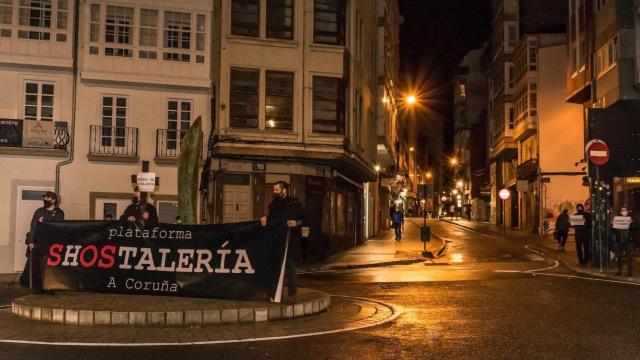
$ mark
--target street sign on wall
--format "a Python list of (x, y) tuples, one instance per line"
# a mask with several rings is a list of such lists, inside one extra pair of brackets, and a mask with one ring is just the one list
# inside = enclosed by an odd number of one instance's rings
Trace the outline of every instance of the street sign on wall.
[(501, 189), (499, 193), (499, 197), (503, 200), (505, 200), (509, 199), (510, 195), (510, 191), (507, 189)]
[(16, 120), (4, 119), (0, 119), (0, 146), (11, 147), (22, 147), (23, 125), (22, 121)]

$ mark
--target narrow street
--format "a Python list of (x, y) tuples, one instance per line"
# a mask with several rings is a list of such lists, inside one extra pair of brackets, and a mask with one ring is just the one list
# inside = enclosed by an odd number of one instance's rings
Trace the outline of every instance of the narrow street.
[[(638, 358), (640, 330), (640, 286), (634, 284), (589, 277), (573, 273), (554, 260), (541, 256), (528, 249), (526, 240), (481, 234), (446, 222), (433, 220), (430, 224), (434, 235), (447, 241), (448, 248), (446, 256), (413, 264), (308, 273), (300, 276), (301, 286), (323, 290), (335, 295), (365, 298), (397, 305), (404, 311), (393, 321), (357, 330), (278, 339), (209, 345), (163, 346), (108, 346), (89, 349), (94, 359), (159, 359), (163, 358), (220, 359), (270, 358), (275, 359), (343, 359), (512, 358), (574, 359), (595, 358)], [(31, 359), (52, 358), (85, 359), (87, 348), (77, 344), (62, 346), (0, 343), (0, 359)], [(407, 223), (402, 246), (419, 240), (419, 228), (411, 218)], [(14, 290), (2, 290), (4, 301), (13, 294), (19, 294)], [(262, 333), (260, 337), (268, 338), (269, 334)]]

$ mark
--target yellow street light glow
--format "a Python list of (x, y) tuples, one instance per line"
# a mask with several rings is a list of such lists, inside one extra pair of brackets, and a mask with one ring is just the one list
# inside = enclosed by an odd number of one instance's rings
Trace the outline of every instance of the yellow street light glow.
[(413, 95), (409, 95), (406, 99), (407, 104), (412, 105), (416, 103), (416, 97)]
[(458, 160), (455, 158), (451, 158), (450, 160), (450, 164), (452, 165), (456, 165), (458, 164)]
[(410, 147), (409, 151), (412, 152), (415, 150), (414, 147)]
[(461, 188), (462, 186), (463, 188), (463, 181), (458, 181), (457, 184), (457, 186)]
[(432, 177), (432, 173), (431, 172), (427, 172), (426, 175), (427, 178), (431, 178)]
[(375, 165), (374, 168), (376, 172), (379, 172), (381, 170), (381, 166), (379, 165)]

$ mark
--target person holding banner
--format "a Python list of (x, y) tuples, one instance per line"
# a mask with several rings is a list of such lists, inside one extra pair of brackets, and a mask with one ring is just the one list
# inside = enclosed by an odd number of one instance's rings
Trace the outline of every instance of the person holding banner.
[(136, 186), (132, 195), (132, 203), (125, 209), (124, 213), (120, 218), (121, 221), (127, 220), (127, 221), (140, 223), (144, 225), (153, 226), (157, 225), (159, 221), (156, 208), (151, 204), (147, 202), (147, 193), (142, 194)]
[(297, 255), (300, 251), (300, 244), (302, 235), (301, 228), (304, 217), (304, 209), (301, 203), (296, 199), (289, 196), (289, 184), (284, 181), (279, 181), (273, 185), (273, 200), (269, 206), (269, 214), (260, 218), (262, 226), (286, 226), (289, 233), (285, 273), (289, 298), (295, 297), (297, 290), (297, 285), (295, 265), (295, 260)]
[(34, 213), (31, 221), (30, 230), (26, 238), (26, 242), (28, 247), (27, 252), (28, 259), (23, 273), (20, 279), (20, 284), (25, 287), (30, 287), (34, 293), (42, 293), (42, 273), (41, 264), (42, 252), (47, 250), (41, 249), (36, 242), (36, 238), (37, 228), (39, 224), (44, 222), (64, 220), (64, 211), (58, 205), (58, 198), (55, 192), (48, 191), (42, 197), (44, 206), (37, 209)]
[(632, 233), (636, 227), (636, 223), (629, 215), (629, 213), (626, 207), (622, 207), (619, 216), (615, 216), (612, 220), (613, 233), (615, 241), (615, 247), (617, 271), (616, 276), (622, 276), (622, 268), (623, 270), (625, 259), (627, 263), (627, 276), (631, 277), (633, 268), (633, 244)]
[(571, 226), (575, 228), (575, 233), (577, 256), (579, 261), (578, 266), (586, 266), (590, 260), (590, 242), (592, 221), (591, 214), (590, 214), (584, 210), (584, 205), (578, 204), (576, 207), (578, 212), (570, 217)]

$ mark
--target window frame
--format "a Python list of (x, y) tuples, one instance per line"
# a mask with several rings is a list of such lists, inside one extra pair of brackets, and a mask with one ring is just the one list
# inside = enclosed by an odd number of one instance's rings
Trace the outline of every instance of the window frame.
[[(332, 76), (312, 75), (312, 132), (315, 133), (325, 134), (346, 135), (346, 120), (347, 116), (346, 111), (346, 89), (344, 79), (338, 77)], [(319, 101), (334, 101), (334, 99), (324, 98), (318, 98), (316, 90), (316, 81), (321, 79), (326, 80), (330, 79), (335, 81), (336, 93), (335, 104), (335, 131), (317, 130), (316, 127), (316, 123), (318, 120), (323, 121), (327, 121), (324, 119), (321, 120), (316, 118), (316, 106)], [(318, 111), (323, 111), (319, 109)]]
[[(295, 17), (295, 13), (296, 9), (295, 4), (295, 0), (265, 0), (265, 33), (265, 37), (269, 39), (290, 40), (294, 40)], [(277, 8), (285, 9), (286, 14), (286, 9), (290, 9), (290, 15), (289, 17), (285, 14), (283, 18), (285, 19), (290, 18), (290, 25), (276, 26), (272, 24), (270, 25), (270, 19), (276, 18), (280, 16), (270, 16), (270, 10), (274, 10), (272, 9)], [(290, 36), (280, 36), (270, 35), (270, 31), (277, 32), (285, 33), (289, 32)], [(273, 1), (277, 1), (283, 3), (277, 5), (269, 3)], [(286, 4), (286, 3), (290, 1), (290, 4)]]
[[(56, 114), (56, 82), (43, 80), (33, 80), (27, 79), (23, 81), (22, 96), (22, 116), (24, 120), (43, 121), (54, 121)], [(35, 102), (36, 116), (27, 116), (27, 107), (33, 107), (35, 106), (27, 103), (27, 96), (36, 96), (36, 104)], [(51, 117), (42, 117), (44, 107), (51, 108)], [(51, 97), (51, 105), (43, 105), (43, 99), (46, 95)], [(37, 88), (35, 93), (26, 91), (29, 84), (36, 85)], [(44, 85), (48, 85), (52, 87), (52, 94), (44, 94)]]
[[(129, 97), (125, 95), (109, 94), (105, 94), (100, 97), (100, 128), (101, 126), (100, 143), (102, 147), (111, 147), (115, 142), (115, 147), (125, 147), (127, 144), (126, 137), (127, 133), (126, 131), (128, 122), (129, 110)], [(105, 125), (105, 98), (111, 98), (111, 112), (109, 126)], [(125, 108), (124, 116), (117, 116), (117, 108)], [(124, 99), (125, 103), (124, 107), (117, 104), (119, 99)], [(124, 118), (124, 122), (123, 126), (118, 126), (118, 119), (121, 119)]]
[[(347, 8), (345, 0), (335, 0), (335, 11), (319, 8), (318, 3), (321, 1), (327, 2), (332, 0), (314, 0), (313, 7), (313, 43), (318, 44), (341, 46), (346, 46), (347, 22)], [(318, 30), (318, 23), (329, 24), (335, 24), (336, 31)], [(335, 21), (321, 20), (319, 14), (334, 14)], [(335, 41), (325, 39), (331, 37), (335, 38)]]
[[(259, 129), (260, 125), (260, 90), (261, 83), (260, 78), (261, 74), (261, 70), (256, 68), (238, 67), (231, 67), (229, 71), (229, 127), (237, 129)], [(248, 126), (247, 122), (254, 120), (253, 116), (249, 117), (246, 112), (239, 114), (234, 113), (234, 104), (236, 104), (236, 96), (255, 96), (255, 126)], [(238, 73), (242, 72), (255, 74), (255, 92), (250, 92), (234, 90), (234, 72)], [(244, 121), (244, 125), (238, 125), (238, 123), (233, 123), (239, 118)], [(245, 101), (245, 108), (249, 102)]]
[[(136, 8), (128, 6), (112, 5), (107, 4), (105, 9), (104, 22), (104, 55), (116, 57), (133, 57), (133, 55), (136, 21), (135, 22)], [(121, 22), (128, 17), (127, 11), (131, 11), (129, 19), (130, 23), (128, 24)], [(115, 17), (110, 20), (110, 9), (115, 10)], [(119, 14), (120, 11), (126, 14)], [(108, 39), (111, 35), (112, 39)], [(111, 31), (108, 29), (112, 27)]]
[[(265, 112), (265, 129), (270, 130), (282, 130), (289, 131), (293, 130), (293, 123), (295, 108), (295, 72), (291, 71), (271, 70), (265, 70), (265, 102), (264, 106)], [(290, 76), (290, 96), (284, 96), (280, 94), (269, 95), (269, 74), (274, 75), (283, 75)], [(271, 97), (285, 98), (289, 100), (288, 103), (290, 112), (290, 116), (268, 116), (268, 106), (274, 106), (269, 104), (269, 98)], [(278, 126), (268, 126), (270, 121), (275, 121), (275, 125), (279, 122), (288, 122), (289, 125), (284, 127)]]
[[(163, 51), (163, 55), (162, 60), (187, 63), (191, 63), (192, 47), (193, 18), (194, 13), (174, 10), (163, 10), (163, 41), (162, 45)], [(180, 14), (180, 28), (178, 29), (168, 28), (168, 14)], [(176, 39), (168, 39), (168, 32), (174, 32), (178, 34)], [(184, 28), (185, 15), (188, 15), (188, 29)], [(172, 46), (174, 40), (178, 46)], [(188, 47), (184, 47), (186, 39)]]
[[(259, 38), (261, 33), (261, 14), (262, 8), (261, 0), (231, 0), (230, 5), (230, 34), (236, 36), (240, 36), (254, 38)], [(257, 13), (255, 12), (249, 13), (248, 11), (240, 12), (236, 12), (237, 10), (234, 4), (257, 5)], [(246, 16), (256, 17), (255, 22), (238, 21), (240, 20), (234, 18), (234, 16), (240, 16), (244, 14), (249, 14)], [(236, 31), (239, 29), (243, 29), (246, 31)]]

